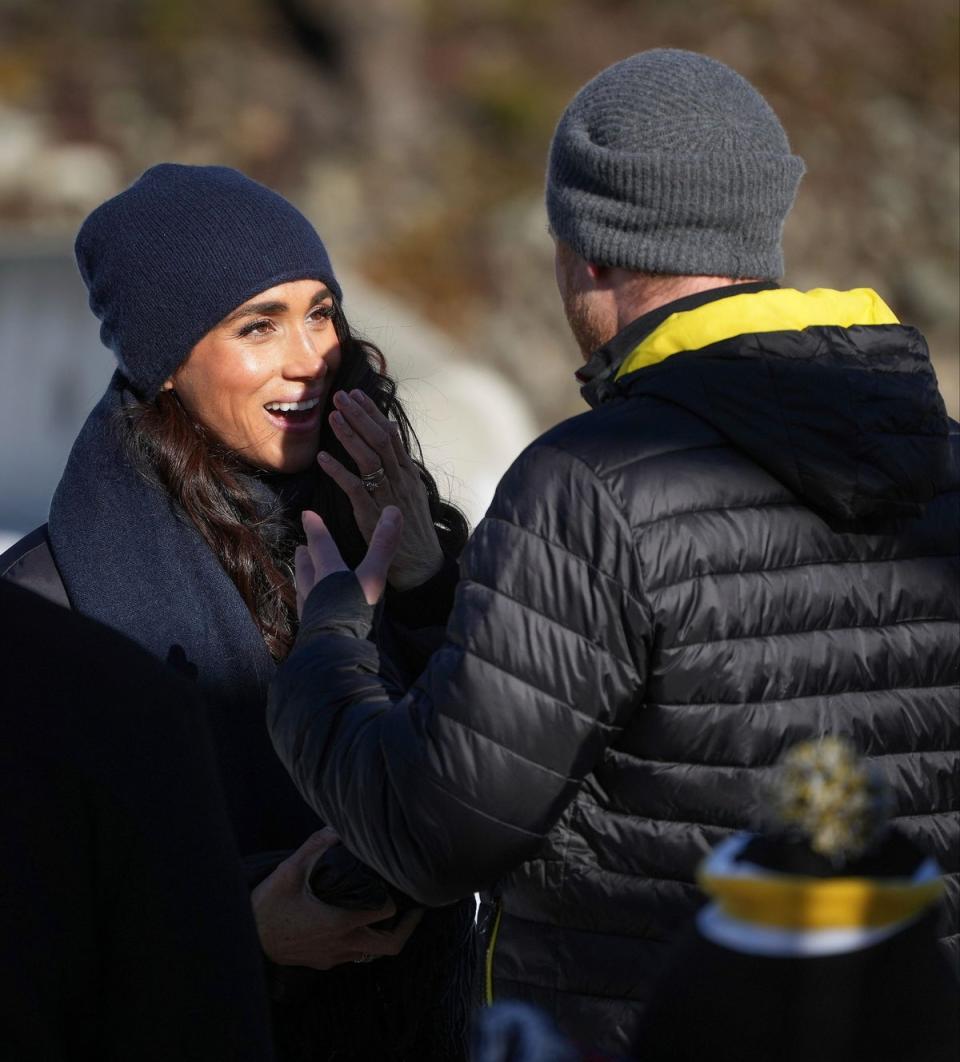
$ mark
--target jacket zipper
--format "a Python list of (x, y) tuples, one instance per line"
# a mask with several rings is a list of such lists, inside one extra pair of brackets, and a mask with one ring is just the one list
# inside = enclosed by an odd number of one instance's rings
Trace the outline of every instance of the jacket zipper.
[(502, 917), (502, 899), (497, 899), (494, 921), (486, 951), (485, 962), (485, 1002), (488, 1007), (493, 1004), (493, 971), (494, 953)]

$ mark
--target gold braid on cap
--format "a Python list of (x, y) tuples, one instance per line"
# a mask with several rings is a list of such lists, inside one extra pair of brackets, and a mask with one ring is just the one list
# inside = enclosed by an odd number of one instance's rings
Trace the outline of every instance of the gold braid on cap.
[(782, 825), (806, 837), (812, 850), (837, 864), (857, 858), (869, 849), (886, 824), (892, 803), (889, 791), (882, 779), (863, 762), (849, 743), (841, 738), (827, 737), (797, 745), (782, 760), (773, 789), (773, 813)]

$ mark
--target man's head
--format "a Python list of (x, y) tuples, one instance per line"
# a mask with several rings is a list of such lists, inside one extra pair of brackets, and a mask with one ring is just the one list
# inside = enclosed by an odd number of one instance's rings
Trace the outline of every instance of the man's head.
[(606, 312), (593, 296), (594, 275), (582, 273), (587, 266), (600, 266), (630, 273), (663, 276), (775, 279), (783, 275), (781, 233), (804, 168), (801, 159), (791, 154), (785, 131), (769, 105), (747, 81), (725, 65), (705, 56), (672, 48), (640, 53), (609, 67), (580, 90), (561, 117), (551, 145), (546, 192), (548, 218), (558, 246), (558, 281), (573, 331), (592, 328), (591, 319)]

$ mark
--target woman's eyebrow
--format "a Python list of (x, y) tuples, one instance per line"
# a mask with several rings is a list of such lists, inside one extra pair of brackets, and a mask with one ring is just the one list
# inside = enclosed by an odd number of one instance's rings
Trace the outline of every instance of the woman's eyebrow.
[(287, 304), (281, 301), (267, 301), (269, 302), (251, 303), (245, 304), (231, 313), (223, 320), (224, 325), (248, 316), (274, 315), (286, 312), (289, 308)]
[[(275, 300), (271, 301), (244, 304), (225, 317), (222, 323), (227, 324), (246, 317), (255, 316), (270, 316), (284, 313), (289, 310), (289, 305), (284, 302)], [(321, 303), (332, 295), (328, 288), (321, 286), (314, 295), (311, 301), (311, 308)]]
[(311, 307), (319, 304), (328, 298), (332, 298), (332, 294), (328, 288), (324, 286), (320, 286), (314, 296), (311, 302)]

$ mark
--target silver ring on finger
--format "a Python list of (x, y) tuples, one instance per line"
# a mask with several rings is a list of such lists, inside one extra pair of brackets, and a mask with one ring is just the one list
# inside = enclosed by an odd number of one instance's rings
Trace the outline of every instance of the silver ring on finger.
[(365, 475), (361, 474), (360, 479), (361, 484), (368, 493), (373, 493), (383, 484), (386, 479), (386, 472), (382, 465), (373, 472)]
[(375, 956), (369, 953), (362, 953), (360, 957), (352, 961), (358, 964), (363, 964), (371, 962), (374, 960)]

